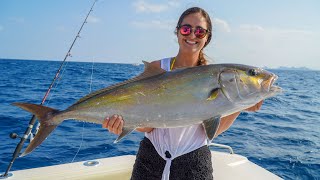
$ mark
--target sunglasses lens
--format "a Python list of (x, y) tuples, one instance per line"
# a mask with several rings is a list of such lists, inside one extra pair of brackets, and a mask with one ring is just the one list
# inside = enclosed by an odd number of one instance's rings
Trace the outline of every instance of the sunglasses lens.
[(195, 35), (196, 37), (201, 39), (205, 37), (206, 35), (206, 30), (202, 28), (198, 28), (200, 27), (196, 28), (195, 33)]
[(187, 36), (187, 35), (191, 34), (192, 28), (188, 26), (184, 25), (185, 26), (181, 26), (180, 31), (181, 35)]
[[(184, 36), (187, 36), (191, 34), (192, 32), (192, 26), (190, 25), (182, 25), (180, 28), (180, 34)], [(207, 30), (200, 27), (196, 27), (194, 33), (197, 38), (201, 39), (205, 37), (207, 33)]]

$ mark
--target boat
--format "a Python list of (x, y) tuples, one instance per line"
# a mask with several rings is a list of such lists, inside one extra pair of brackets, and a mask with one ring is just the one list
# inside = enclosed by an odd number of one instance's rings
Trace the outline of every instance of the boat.
[[(7, 180), (55, 180), (103, 180), (129, 180), (135, 160), (135, 155), (124, 155), (122, 156), (111, 157), (84, 161), (43, 167), (21, 170), (13, 171), (8, 174)], [(229, 152), (223, 152), (214, 150), (211, 150), (214, 173), (213, 174), (215, 180), (257, 180), (277, 180), (282, 178), (259, 166), (250, 161), (245, 157), (241, 155), (235, 154), (230, 146), (220, 144), (212, 143), (208, 145), (220, 148), (225, 148), (229, 149)]]
[(133, 63), (132, 66), (139, 66), (143, 64), (140, 63)]

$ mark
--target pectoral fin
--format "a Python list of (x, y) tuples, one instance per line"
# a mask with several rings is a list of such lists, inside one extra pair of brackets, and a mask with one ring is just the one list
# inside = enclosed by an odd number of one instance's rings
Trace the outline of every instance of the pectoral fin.
[(115, 143), (119, 142), (119, 141), (127, 135), (129, 134), (137, 128), (135, 127), (123, 127), (122, 132), (114, 142)]
[(217, 88), (215, 89), (214, 89), (210, 92), (208, 98), (207, 97), (208, 102), (209, 100), (213, 100), (217, 98), (218, 96), (219, 90), (221, 89)]
[(204, 120), (202, 124), (205, 130), (207, 137), (211, 142), (215, 136), (217, 131), (220, 124), (221, 116), (216, 116), (218, 117), (213, 117), (209, 119), (205, 120)]

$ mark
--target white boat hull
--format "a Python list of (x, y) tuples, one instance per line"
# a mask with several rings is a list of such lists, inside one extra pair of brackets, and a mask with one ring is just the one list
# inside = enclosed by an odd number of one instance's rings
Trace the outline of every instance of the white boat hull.
[[(135, 155), (128, 155), (122, 156), (98, 159), (90, 161), (86, 161), (50, 166), (16, 171), (12, 171), (12, 176), (5, 179), (8, 180), (58, 180), (109, 180), (126, 180), (130, 179), (133, 166), (135, 159)], [(281, 178), (261, 167), (251, 162), (245, 157), (240, 155), (214, 151), (212, 151), (212, 159), (214, 171), (214, 180), (248, 180), (253, 179), (266, 180), (281, 179)], [(87, 166), (83, 164), (91, 165), (93, 166)]]

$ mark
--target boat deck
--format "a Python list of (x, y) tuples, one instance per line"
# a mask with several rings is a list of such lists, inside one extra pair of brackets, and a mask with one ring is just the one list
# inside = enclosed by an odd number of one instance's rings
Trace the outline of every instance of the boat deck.
[[(135, 155), (128, 155), (124, 156), (120, 156), (93, 160), (50, 166), (30, 169), (15, 171), (11, 172), (12, 176), (5, 179), (9, 180), (48, 180), (52, 179), (57, 180), (63, 179), (74, 180), (105, 180), (107, 179), (126, 180), (130, 179), (132, 169), (135, 159)], [(214, 171), (214, 176), (215, 180), (247, 180), (254, 179), (265, 180), (282, 179), (263, 168), (251, 162), (245, 157), (240, 155), (227, 153), (223, 152), (211, 151)]]

